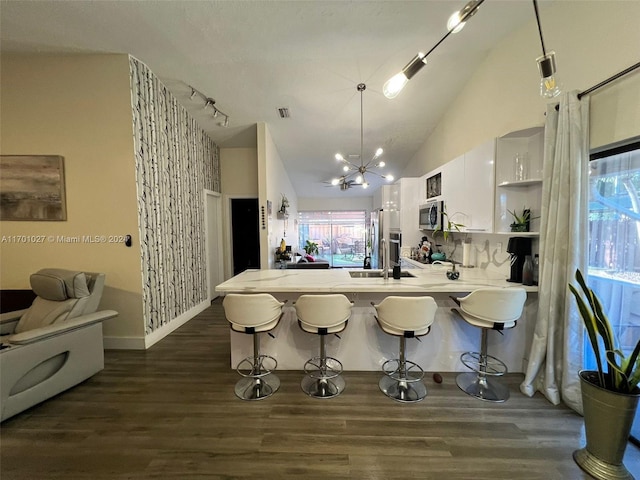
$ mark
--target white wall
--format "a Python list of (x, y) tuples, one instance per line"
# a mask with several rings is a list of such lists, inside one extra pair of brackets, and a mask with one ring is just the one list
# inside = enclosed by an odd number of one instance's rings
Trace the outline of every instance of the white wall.
[[(265, 215), (265, 228), (260, 228), (261, 265), (262, 269), (273, 268), (275, 251), (278, 247), (282, 238), (295, 249), (297, 249), (297, 223), (298, 201), (297, 196), (266, 123), (260, 122), (257, 126), (257, 144), (259, 199), (260, 210), (264, 209)], [(290, 203), (288, 220), (279, 219), (276, 214), (280, 207), (283, 193)], [(271, 215), (267, 211), (267, 200), (272, 202)]]

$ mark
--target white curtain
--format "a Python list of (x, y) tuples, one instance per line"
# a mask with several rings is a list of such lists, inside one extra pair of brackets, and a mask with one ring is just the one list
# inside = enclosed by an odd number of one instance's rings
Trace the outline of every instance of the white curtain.
[(539, 303), (537, 320), (525, 378), (519, 389), (530, 397), (537, 391), (541, 392), (555, 405), (562, 401), (571, 408), (581, 413), (582, 409), (578, 372), (583, 365), (583, 326), (573, 298), (568, 289), (568, 283), (573, 282), (576, 267), (586, 273), (588, 224), (587, 219), (588, 197), (588, 168), (589, 154), (588, 145), (589, 101), (588, 97), (578, 100), (576, 91), (562, 94), (557, 112), (554, 105), (549, 105), (546, 113), (540, 245)]

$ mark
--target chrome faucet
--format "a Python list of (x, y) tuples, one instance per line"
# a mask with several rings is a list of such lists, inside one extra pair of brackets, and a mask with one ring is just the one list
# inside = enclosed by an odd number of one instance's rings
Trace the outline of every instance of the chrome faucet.
[(388, 280), (389, 276), (388, 271), (389, 258), (388, 249), (386, 244), (386, 240), (383, 238), (381, 239), (382, 253), (382, 275), (385, 280)]

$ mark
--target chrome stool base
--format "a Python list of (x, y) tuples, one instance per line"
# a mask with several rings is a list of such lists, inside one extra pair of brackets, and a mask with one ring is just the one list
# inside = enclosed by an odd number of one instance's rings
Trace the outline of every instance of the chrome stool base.
[(308, 395), (315, 398), (332, 398), (341, 394), (344, 390), (346, 384), (343, 378), (339, 375), (332, 378), (314, 378), (310, 376), (305, 376), (301, 382), (301, 389)]
[(382, 369), (385, 375), (379, 382), (379, 387), (382, 392), (389, 397), (397, 401), (405, 403), (419, 402), (425, 398), (427, 394), (427, 390), (422, 380), (424, 377), (424, 371), (419, 365), (413, 362), (399, 359), (390, 359), (383, 364)]
[(306, 375), (301, 382), (301, 389), (308, 395), (315, 398), (331, 398), (340, 395), (344, 389), (346, 384), (341, 375), (343, 368), (342, 362), (332, 357), (323, 357), (321, 356), (312, 358), (305, 363), (304, 368)]
[(236, 383), (234, 390), (237, 397), (241, 399), (250, 401), (263, 399), (272, 395), (280, 388), (280, 379), (271, 372), (277, 368), (277, 361), (274, 357), (267, 355), (258, 355), (255, 357), (248, 357), (242, 360), (238, 365), (236, 370), (243, 378)]
[(427, 393), (426, 387), (422, 381), (414, 381), (410, 382), (404, 381), (400, 381), (388, 376), (385, 376), (379, 380), (379, 388), (385, 395), (394, 400), (403, 403), (413, 403), (421, 401), (426, 397)]
[(460, 373), (456, 378), (456, 384), (460, 389), (469, 395), (484, 401), (493, 402), (504, 402), (509, 399), (510, 393), (507, 387), (491, 378), (479, 376), (478, 373)]
[(243, 400), (251, 401), (260, 400), (267, 398), (274, 394), (280, 388), (280, 380), (274, 373), (269, 373), (259, 377), (247, 377), (240, 379), (236, 384), (234, 390), (237, 397)]

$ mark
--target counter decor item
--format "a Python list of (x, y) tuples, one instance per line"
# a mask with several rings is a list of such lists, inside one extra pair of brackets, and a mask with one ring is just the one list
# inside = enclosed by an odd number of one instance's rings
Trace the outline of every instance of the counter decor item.
[(574, 285), (568, 284), (574, 296), (587, 332), (597, 363), (597, 371), (579, 371), (582, 394), (586, 440), (586, 446), (572, 453), (574, 460), (582, 469), (595, 478), (601, 480), (633, 480), (633, 476), (622, 463), (640, 394), (638, 386), (640, 379), (640, 339), (629, 357), (624, 357), (614, 336), (612, 327), (596, 294), (588, 287), (582, 274), (578, 268), (575, 275), (581, 294)]
[(510, 225), (511, 232), (530, 232), (530, 221), (536, 219), (540, 217), (531, 217), (531, 210), (525, 207), (524, 207), (521, 214), (516, 213), (515, 208), (513, 211), (507, 210), (513, 217), (513, 221)]
[[(434, 241), (437, 234), (441, 232), (444, 242), (444, 246), (448, 251), (445, 257), (451, 261), (452, 268), (446, 272), (447, 278), (450, 280), (456, 280), (459, 278), (460, 272), (456, 270), (455, 262), (453, 259), (453, 253), (455, 250), (455, 244), (453, 236), (453, 232), (460, 232), (460, 228), (466, 226), (462, 224), (454, 222), (451, 217), (443, 207), (442, 213), (443, 217), (443, 229), (436, 228), (433, 233)], [(437, 260), (434, 255), (437, 255), (432, 253), (431, 258)]]

